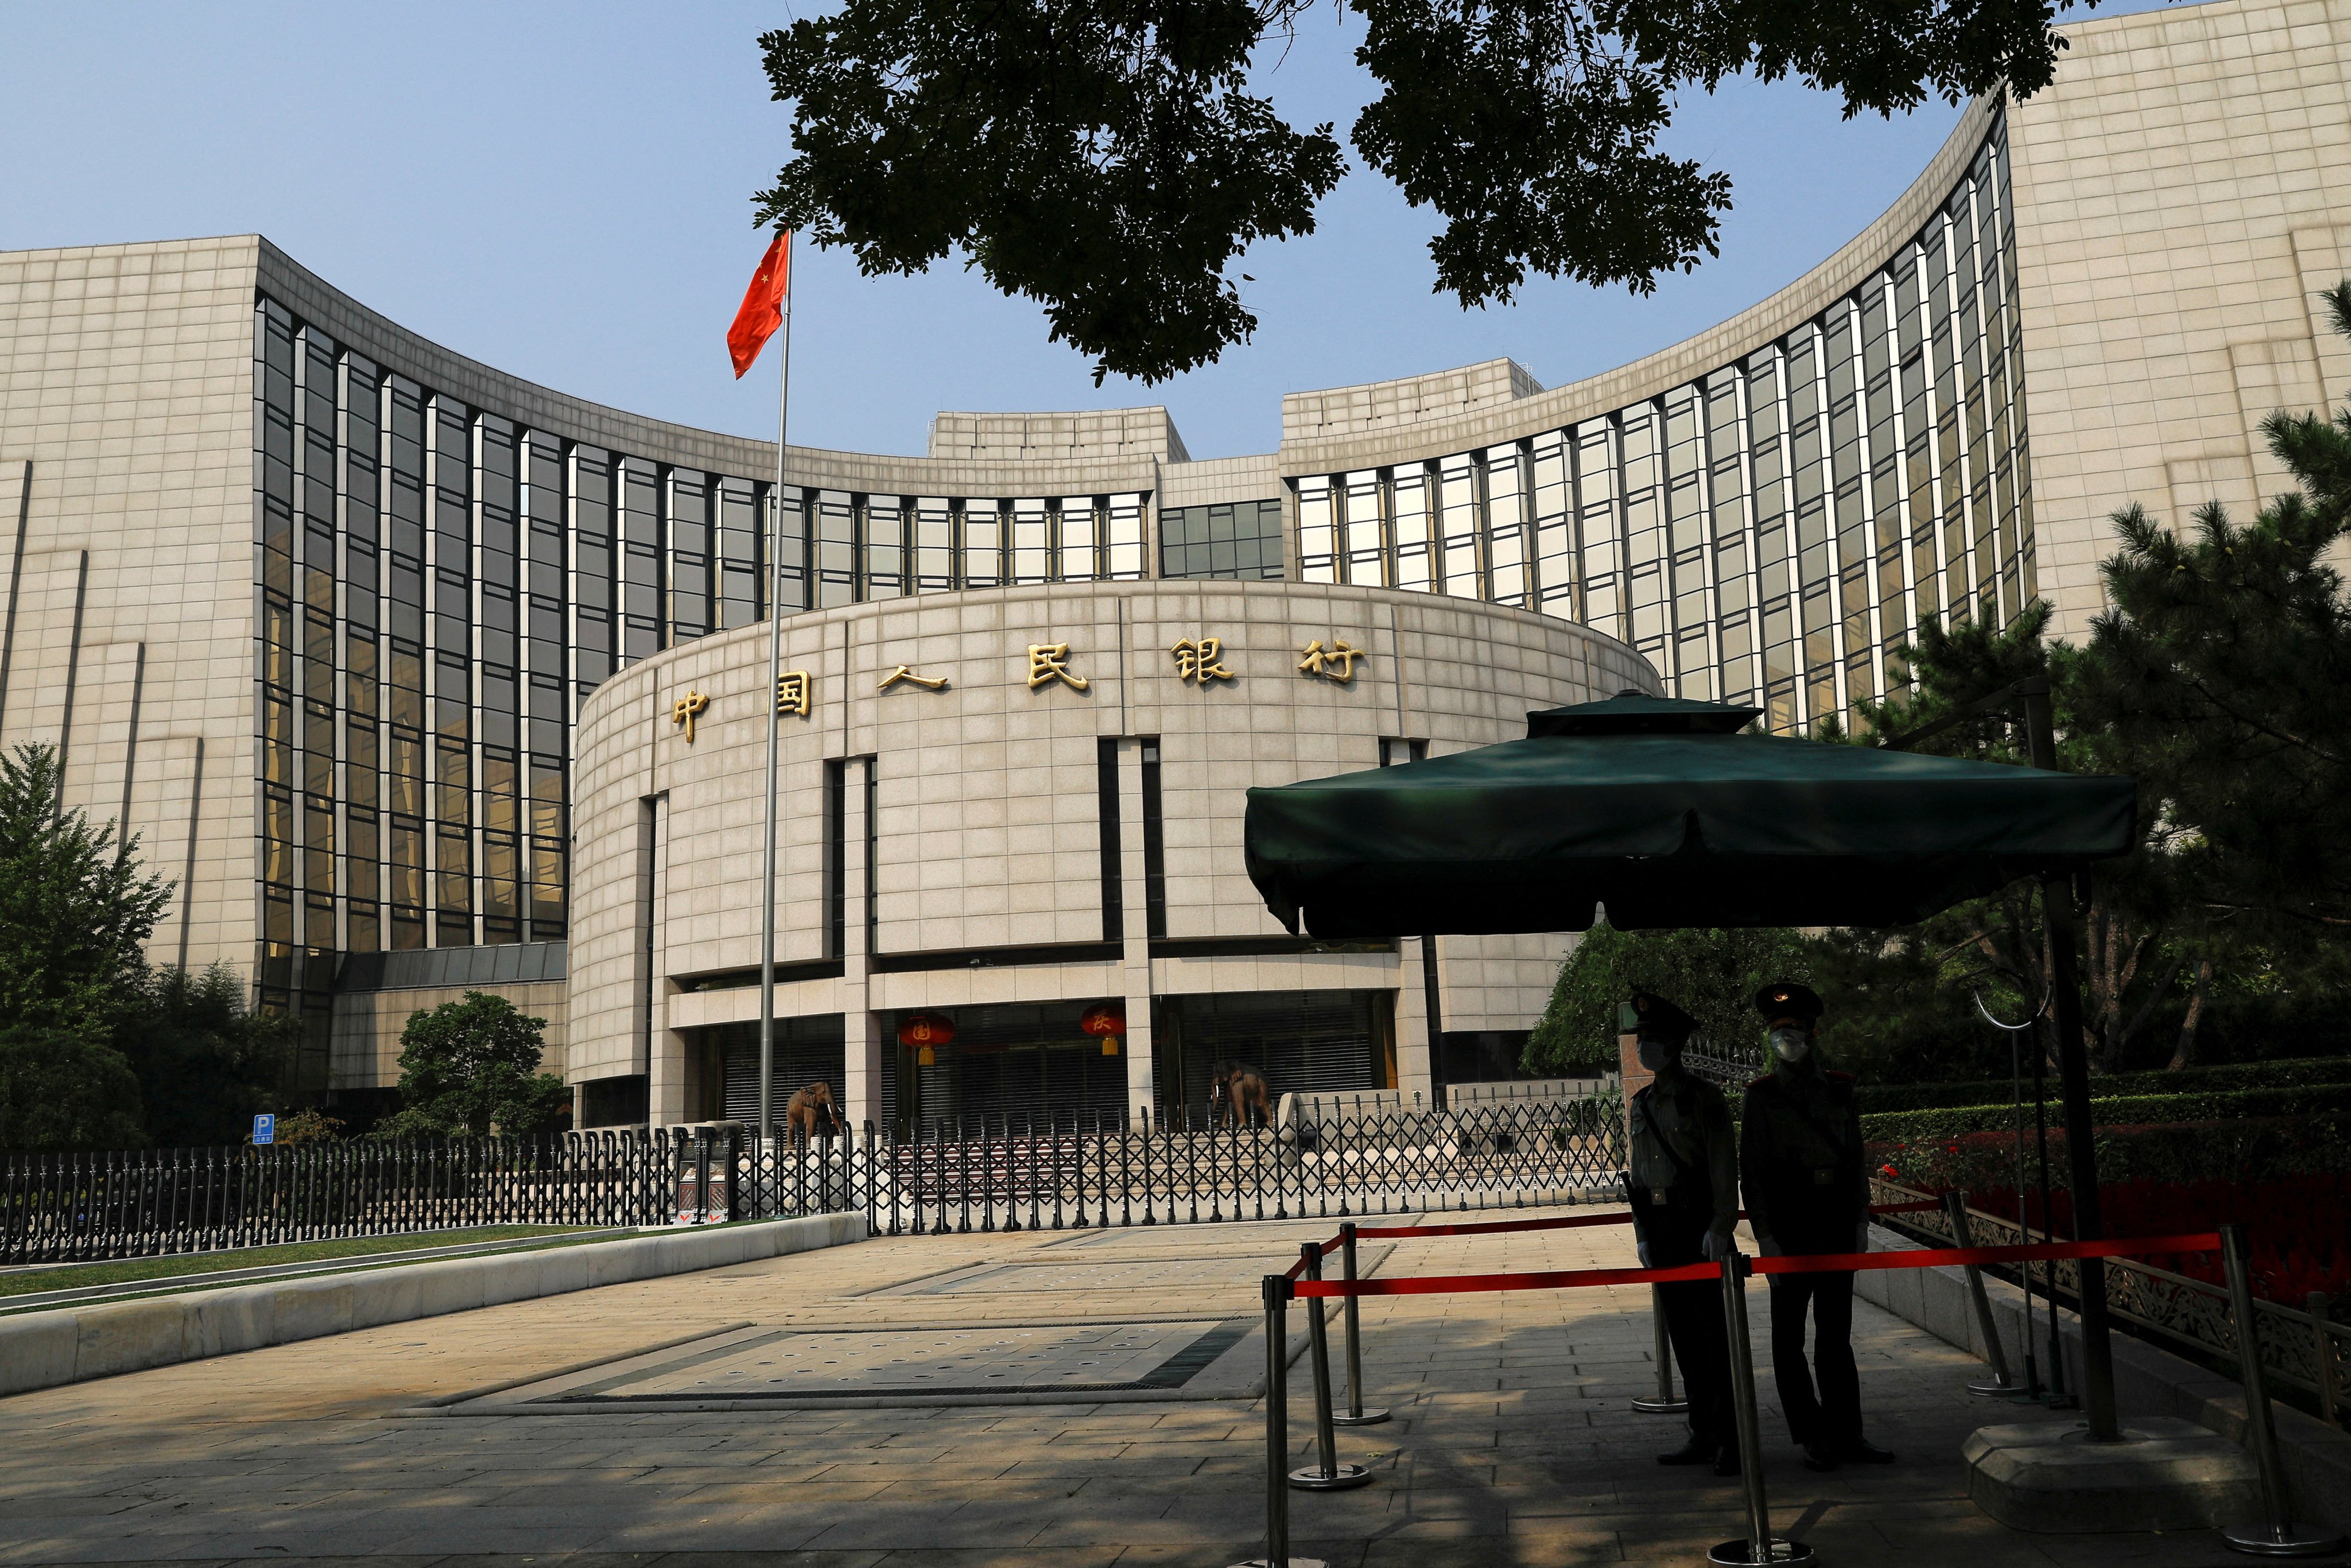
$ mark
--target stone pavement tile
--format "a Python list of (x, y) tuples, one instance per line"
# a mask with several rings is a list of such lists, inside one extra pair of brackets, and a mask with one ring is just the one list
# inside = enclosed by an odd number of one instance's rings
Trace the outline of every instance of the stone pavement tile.
[(866, 1509), (853, 1518), (841, 1518), (799, 1544), (828, 1548), (883, 1546), (896, 1549), (956, 1547), (996, 1550), (1026, 1543), (1046, 1523), (1046, 1517), (1033, 1501), (966, 1501), (946, 1511), (929, 1509), (920, 1511)]
[(692, 1486), (674, 1494), (687, 1507), (748, 1505), (805, 1501), (817, 1502), (853, 1502), (886, 1496), (892, 1483), (872, 1479), (833, 1481), (780, 1478), (770, 1480), (709, 1483)]
[(1368, 1542), (1362, 1558), (1363, 1568), (1581, 1568), (1587, 1564), (1616, 1564), (1629, 1560), (1617, 1542), (1607, 1537), (1449, 1537), (1424, 1531), (1383, 1536)]
[[(878, 1560), (883, 1568), (1108, 1568), (1127, 1563), (1132, 1549), (1124, 1546), (1081, 1545), (1045, 1549), (1020, 1547), (905, 1548), (890, 1551)], [(826, 1561), (811, 1555), (811, 1564)]]
[[(553, 1552), (587, 1547), (609, 1568), (647, 1568), (660, 1552), (677, 1568), (823, 1564), (847, 1568), (1087, 1568), (1096, 1562), (1217, 1568), (1262, 1549), (1262, 1410), (1249, 1405), (1180, 1403), (975, 1408), (380, 1418), (386, 1411), (591, 1354), (620, 1354), (679, 1333), (679, 1281), (662, 1281), (507, 1306), (30, 1395), (0, 1403), (0, 1423), (37, 1438), (0, 1447), (0, 1506), (120, 1497), (121, 1513), (33, 1513), (0, 1533), (0, 1563), (171, 1560), (461, 1552), (484, 1568), (598, 1568)], [(1297, 1549), (1341, 1564), (1685, 1563), (1740, 1528), (1739, 1487), (1649, 1462), (1682, 1438), (1678, 1421), (1631, 1415), (1626, 1403), (1655, 1387), (1646, 1292), (1610, 1291), (1570, 1295), (1393, 1298), (1366, 1305), (1367, 1396), (1399, 1419), (1339, 1436), (1343, 1458), (1374, 1466), (1380, 1479), (1355, 1494), (1290, 1494)], [(1761, 1374), (1775, 1521), (1838, 1542), (1837, 1563), (1982, 1568), (2011, 1561), (2048, 1568), (2048, 1541), (2013, 1536), (1966, 1504), (1957, 1445), (1985, 1414), (1960, 1391), (1972, 1363), (1872, 1308), (1855, 1315), (1873, 1436), (1906, 1454), (1903, 1467), (1811, 1476), (1782, 1440), (1768, 1368)], [(1142, 1315), (1123, 1292), (880, 1297), (859, 1293), (965, 1263), (1021, 1258), (1061, 1238), (995, 1236), (884, 1240), (697, 1276), (697, 1316), (826, 1327), (1104, 1320)], [(1380, 1268), (1392, 1274), (1581, 1266), (1623, 1251), (1622, 1235), (1567, 1230), (1487, 1241), (1400, 1242)], [(2067, 1568), (2203, 1562), (2183, 1538), (2129, 1537), (2068, 1550)], [(1196, 1238), (1224, 1256), (1284, 1250), (1270, 1229), (1228, 1228), (1106, 1240), (1100, 1251), (1142, 1257)], [(1253, 1283), (1151, 1301), (1151, 1314), (1253, 1315)], [(1290, 1465), (1312, 1453), (1307, 1368), (1293, 1364)]]

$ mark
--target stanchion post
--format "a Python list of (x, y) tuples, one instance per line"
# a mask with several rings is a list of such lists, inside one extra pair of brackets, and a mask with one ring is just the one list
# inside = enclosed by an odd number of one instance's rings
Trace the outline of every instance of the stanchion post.
[(1759, 1412), (1754, 1383), (1744, 1284), (1750, 1270), (1749, 1260), (1734, 1248), (1720, 1260), (1723, 1300), (1731, 1372), (1737, 1439), (1748, 1519), (1748, 1536), (1719, 1543), (1708, 1552), (1708, 1562), (1715, 1564), (1812, 1563), (1816, 1556), (1808, 1544), (1771, 1537), (1761, 1450)]
[[(1345, 1298), (1343, 1308), (1349, 1393), (1348, 1411), (1332, 1418), (1340, 1426), (1368, 1426), (1389, 1421), (1391, 1413), (1385, 1408), (1365, 1409), (1363, 1404), (1363, 1375), (1361, 1352), (1359, 1299), (1352, 1295)], [(1351, 1284), (1358, 1279), (1357, 1226), (1350, 1220), (1340, 1227), (1344, 1280)]]
[(2293, 1521), (2277, 1452), (2273, 1418), (2260, 1350), (2257, 1316), (2251, 1287), (2248, 1251), (2243, 1226), (2232, 1222), (2219, 1227), (2232, 1312), (2248, 1424), (2262, 1491), (2264, 1517), (2260, 1523), (2222, 1528), (2222, 1541), (2229, 1548), (2247, 1554), (2283, 1557), (2307, 1557), (2332, 1554), (2346, 1550), (2346, 1537), (2297, 1530)]
[[(1339, 1463), (1336, 1453), (1332, 1390), (1328, 1347), (1324, 1299), (1318, 1296), (1309, 1300), (1310, 1352), (1314, 1389), (1319, 1465), (1290, 1472), (1288, 1484), (1307, 1490), (1343, 1490), (1369, 1483), (1372, 1472), (1361, 1465)], [(1302, 1274), (1308, 1281), (1321, 1280), (1321, 1247), (1310, 1241), (1301, 1247)]]
[[(1978, 1329), (1986, 1347), (1986, 1358), (1996, 1376), (1991, 1383), (1971, 1382), (1967, 1388), (1971, 1395), (1989, 1397), (2012, 1396), (2022, 1391), (2011, 1380), (2004, 1351), (1987, 1298), (1980, 1265), (1969, 1264), (1963, 1267)], [(1974, 1246), (1963, 1192), (1955, 1189), (1944, 1192), (1941, 1201), (1951, 1229), (1955, 1247), (1964, 1250)]]
[(1651, 1289), (1654, 1345), (1653, 1354), (1657, 1369), (1657, 1392), (1654, 1397), (1633, 1399), (1631, 1407), (1637, 1412), (1657, 1414), (1683, 1414), (1688, 1409), (1687, 1401), (1676, 1396), (1673, 1385), (1673, 1364), (1670, 1338), (1664, 1309), (1661, 1287), (1652, 1284)]
[(1289, 1552), (1287, 1465), (1287, 1338), (1286, 1308), (1291, 1294), (1290, 1281), (1283, 1275), (1266, 1275), (1261, 1281), (1267, 1356), (1265, 1388), (1266, 1417), (1267, 1555), (1263, 1558), (1248, 1560), (1235, 1568), (1328, 1568), (1318, 1560), (1291, 1557)]
[(2346, 1425), (2337, 1411), (2338, 1394), (2335, 1361), (2329, 1329), (2332, 1319), (2330, 1298), (2325, 1291), (2312, 1291), (2306, 1297), (2306, 1307), (2312, 1321), (2317, 1375), (2316, 1381), (2319, 1409), (2322, 1419), (2340, 1429)]

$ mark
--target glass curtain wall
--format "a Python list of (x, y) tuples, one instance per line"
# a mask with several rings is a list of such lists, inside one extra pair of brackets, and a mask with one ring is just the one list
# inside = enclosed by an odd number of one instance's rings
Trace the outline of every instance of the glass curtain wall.
[(1161, 579), (1280, 580), (1284, 576), (1282, 503), (1272, 500), (1162, 508), (1159, 516)]
[(1660, 396), (1561, 430), (1428, 462), (1297, 480), (1301, 573), (1306, 581), (1374, 583), (1481, 599), (1582, 621), (1635, 644), (1678, 696), (1754, 704), (1775, 732), (1802, 731), (1902, 684), (1899, 653), (1924, 620), (2009, 622), (2036, 595), (2013, 240), (2003, 127), (1997, 125), (1941, 210), (1865, 284), (1785, 338)]
[[(377, 365), (262, 298), (255, 332), (257, 702), (262, 1001), (320, 1012), (337, 953), (562, 940), (568, 929), (568, 768), (570, 729), (583, 698), (615, 671), (674, 643), (764, 619), (763, 569), (776, 487), (757, 477), (702, 472), (514, 424)], [(1028, 499), (890, 497), (787, 487), (779, 582), (784, 613), (893, 595), (1019, 581), (1145, 577), (1145, 494)]]

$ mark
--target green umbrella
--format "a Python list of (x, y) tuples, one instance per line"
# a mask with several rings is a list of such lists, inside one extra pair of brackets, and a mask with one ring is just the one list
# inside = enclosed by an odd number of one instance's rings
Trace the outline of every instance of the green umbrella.
[(2135, 841), (2134, 781), (1736, 732), (1760, 710), (1633, 695), (1530, 714), (1528, 737), (1429, 760), (1248, 791), (1246, 867), (1270, 908), (1289, 927), (1323, 938), (1587, 930), (1599, 904), (1617, 928), (1904, 925), (2026, 875), (2065, 872), (2127, 852)]

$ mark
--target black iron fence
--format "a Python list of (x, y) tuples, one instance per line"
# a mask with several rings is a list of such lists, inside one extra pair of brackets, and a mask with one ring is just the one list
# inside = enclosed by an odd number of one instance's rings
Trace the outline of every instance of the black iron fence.
[(646, 1226), (862, 1211), (874, 1234), (901, 1235), (1358, 1216), (1532, 1205), (1612, 1196), (1625, 1154), (1622, 1107), (1613, 1096), (1513, 1101), (1439, 1112), (1376, 1096), (1296, 1110), (1281, 1124), (1191, 1130), (1177, 1123), (1067, 1114), (925, 1120), (903, 1138), (865, 1127), (810, 1140), (761, 1139), (740, 1126), (580, 1134), (538, 1141), (487, 1138), (425, 1144), (364, 1143), (7, 1156), (0, 1160), (0, 1263), (57, 1262), (166, 1254), (344, 1237), (500, 1225)]
[[(2124, 1328), (2160, 1343), (2168, 1342), (2225, 1363), (2236, 1362), (2244, 1351), (2226, 1287), (2165, 1270), (2138, 1259), (2114, 1258), (2102, 1260), (2110, 1313)], [(2351, 1323), (2335, 1322), (2328, 1297), (2312, 1292), (2304, 1310), (2263, 1299), (2253, 1301), (2260, 1355), (2270, 1379), (2309, 1396), (2318, 1416), (2339, 1427), (2345, 1425), (2351, 1379)], [(2063, 1259), (2055, 1262), (1998, 1267), (1991, 1271), (2028, 1288), (2044, 1307), (2052, 1297), (2071, 1310), (2078, 1305), (2082, 1261)], [(2053, 1239), (2010, 1218), (1970, 1207), (1965, 1209), (1970, 1243), (1980, 1246), (2020, 1245)], [(1957, 1245), (1950, 1218), (1938, 1208), (1879, 1221), (1941, 1248)], [(1895, 1183), (1872, 1180), (1873, 1202), (1908, 1203), (1933, 1197)]]
[(665, 1134), (590, 1133), (543, 1140), (486, 1138), (412, 1143), (360, 1142), (0, 1156), (0, 1262), (19, 1263), (117, 1259), (372, 1235), (506, 1225), (624, 1226), (662, 1220), (683, 1140)]
[(775, 1216), (862, 1208), (874, 1233), (894, 1235), (1322, 1218), (1520, 1206), (1614, 1195), (1625, 1145), (1621, 1105), (1613, 1094), (1573, 1099), (1513, 1101), (1439, 1112), (1374, 1096), (1299, 1111), (1281, 1124), (1192, 1130), (1178, 1120), (1072, 1115), (925, 1120), (904, 1139), (862, 1132), (811, 1141), (740, 1139), (738, 1210)]

